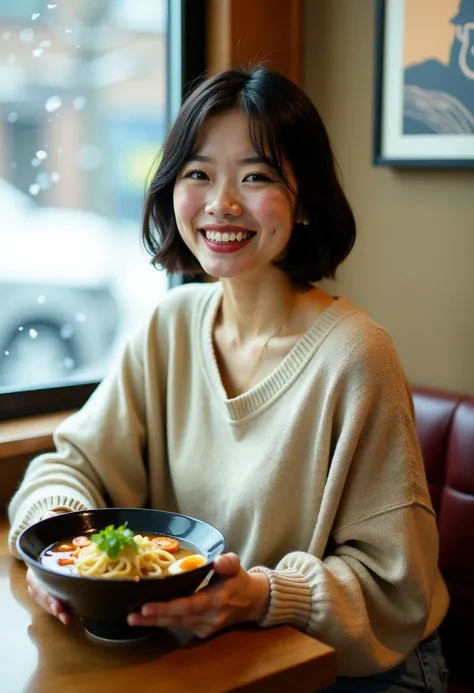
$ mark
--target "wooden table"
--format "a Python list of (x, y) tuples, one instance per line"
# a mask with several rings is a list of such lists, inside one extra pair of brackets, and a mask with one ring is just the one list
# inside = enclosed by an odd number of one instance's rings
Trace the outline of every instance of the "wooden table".
[(26, 586), (24, 565), (9, 555), (6, 543), (8, 529), (5, 520), (0, 518), (0, 693), (104, 693), (108, 690), (120, 693), (137, 691), (144, 693), (223, 693), (231, 692), (276, 693), (296, 690), (300, 693), (314, 693), (333, 683), (336, 676), (336, 656), (334, 650), (288, 626), (265, 629), (246, 627), (230, 630), (206, 641), (193, 640), (184, 645), (177, 635), (161, 630), (151, 638), (132, 644), (107, 644), (88, 638), (79, 619), (67, 627), (40, 609), (29, 597)]

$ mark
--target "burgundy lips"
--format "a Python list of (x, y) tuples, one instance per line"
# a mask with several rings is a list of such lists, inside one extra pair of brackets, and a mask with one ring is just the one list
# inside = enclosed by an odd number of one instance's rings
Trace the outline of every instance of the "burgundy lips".
[[(208, 248), (214, 252), (223, 254), (235, 252), (248, 245), (255, 233), (243, 227), (228, 225), (223, 226), (219, 225), (208, 225), (200, 229), (204, 242)], [(233, 234), (243, 233), (252, 234), (244, 240), (238, 241), (237, 240), (233, 241), (219, 242), (206, 238), (206, 231), (224, 233)]]

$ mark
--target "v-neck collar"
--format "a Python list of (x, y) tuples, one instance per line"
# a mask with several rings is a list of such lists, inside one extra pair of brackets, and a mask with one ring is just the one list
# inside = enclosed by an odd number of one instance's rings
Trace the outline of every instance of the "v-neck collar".
[(195, 327), (200, 334), (202, 366), (211, 389), (223, 409), (227, 419), (235, 422), (256, 414), (282, 393), (305, 367), (325, 337), (340, 320), (349, 313), (355, 312), (356, 308), (343, 297), (338, 297), (324, 310), (307, 331), (296, 343), (276, 368), (253, 387), (238, 396), (229, 398), (223, 385), (214, 347), (213, 330), (216, 318), (222, 299), (222, 288), (218, 281), (206, 300), (201, 303)]

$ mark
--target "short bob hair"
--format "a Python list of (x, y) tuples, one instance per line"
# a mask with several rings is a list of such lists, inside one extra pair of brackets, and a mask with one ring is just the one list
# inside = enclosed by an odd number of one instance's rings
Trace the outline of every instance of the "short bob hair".
[(296, 222), (283, 259), (273, 262), (278, 268), (288, 273), (296, 284), (315, 282), (325, 277), (334, 278), (336, 269), (349, 253), (355, 241), (355, 219), (338, 179), (337, 167), (327, 132), (315, 107), (303, 91), (283, 75), (261, 66), (249, 69), (230, 69), (217, 74), (200, 83), (186, 98), (164, 143), (161, 160), (149, 187), (143, 215), (142, 241), (152, 256), (152, 264), (162, 267), (171, 273), (182, 272), (192, 275), (203, 271), (198, 261), (185, 244), (178, 231), (173, 206), (173, 191), (177, 175), (193, 152), (201, 126), (209, 117), (238, 109), (248, 118), (250, 138), (256, 153), (277, 171), (291, 190), (285, 167), (289, 167), (296, 182), (297, 208), (305, 218), (305, 224)]

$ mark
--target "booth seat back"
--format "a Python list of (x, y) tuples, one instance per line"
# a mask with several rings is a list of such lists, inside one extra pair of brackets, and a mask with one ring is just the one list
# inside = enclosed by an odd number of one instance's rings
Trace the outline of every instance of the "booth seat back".
[(418, 434), (423, 455), (433, 505), (437, 514), (440, 542), (440, 569), (446, 582), (451, 598), (451, 605), (446, 619), (441, 629), (445, 654), (451, 672), (449, 688), (450, 693), (474, 693), (474, 398), (423, 388), (414, 388), (413, 392)]

